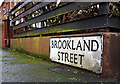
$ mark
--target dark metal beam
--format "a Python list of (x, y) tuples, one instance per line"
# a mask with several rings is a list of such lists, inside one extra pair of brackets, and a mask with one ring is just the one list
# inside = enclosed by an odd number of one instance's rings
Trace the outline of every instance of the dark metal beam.
[(9, 16), (7, 16), (7, 33), (8, 45), (7, 47), (10, 47), (10, 38), (9, 33), (10, 35), (9, 31), (10, 21), (9, 20)]
[(59, 14), (64, 13), (70, 11), (75, 10), (79, 8), (78, 5), (78, 3), (70, 3), (66, 5), (58, 8), (49, 12), (43, 14), (28, 21), (20, 24), (13, 27), (13, 29), (17, 29), (22, 27), (25, 26), (30, 25), (36, 22), (38, 22), (44, 19), (51, 18), (49, 17), (55, 16)]
[(87, 29), (91, 29), (98, 28), (107, 27), (108, 26), (107, 23), (107, 19), (106, 15), (102, 15), (100, 16), (90, 17), (88, 18), (75, 21), (67, 23), (55, 25), (54, 26), (46, 27), (38, 29), (34, 29), (34, 30), (27, 31), (20, 33), (19, 34), (31, 32), (37, 33), (44, 30), (51, 29), (55, 29), (53, 28), (57, 29), (58, 28), (67, 30), (76, 29), (81, 29), (82, 30)]
[(120, 28), (120, 17), (113, 15), (110, 17), (109, 16), (111, 15), (108, 15), (108, 24), (110, 27), (119, 28)]
[(99, 10), (99, 15), (106, 14), (110, 13), (109, 12), (109, 3), (107, 2), (102, 2), (99, 7), (100, 7)]
[[(91, 17), (75, 21), (67, 23), (55, 25), (53, 26), (41, 28), (28, 31), (22, 32), (14, 35), (19, 35), (19, 34), (31, 32), (37, 33), (44, 30), (53, 29), (57, 29), (58, 28), (67, 30), (78, 29), (83, 30), (88, 29), (103, 28), (109, 27), (120, 28), (120, 18), (115, 16), (112, 16), (112, 17), (108, 19), (108, 17), (104, 14), (105, 15), (94, 16), (96, 17)], [(117, 24), (116, 22), (117, 20)]]
[(50, 3), (51, 2), (43, 2), (45, 3), (40, 3), (28, 10), (22, 13), (18, 16), (13, 19), (13, 22), (29, 14), (32, 12), (33, 12), (46, 5)]
[(18, 4), (14, 6), (15, 7), (8, 12), (10, 13), (14, 11), (14, 10), (20, 6), (22, 6), (20, 5), (24, 2), (19, 2)]

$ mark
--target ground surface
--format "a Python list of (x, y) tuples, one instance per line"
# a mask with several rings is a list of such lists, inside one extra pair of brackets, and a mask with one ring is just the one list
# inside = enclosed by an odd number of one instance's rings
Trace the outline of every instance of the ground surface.
[(63, 65), (51, 62), (47, 62), (42, 60), (33, 58), (29, 58), (25, 56), (24, 55), (24, 54), (17, 53), (15, 52), (11, 52), (7, 50), (1, 50), (0, 48), (0, 56), (2, 56), (2, 60), (0, 60), (1, 63), (2, 61), (2, 82), (82, 82), (86, 83), (91, 82), (118, 82), (118, 79), (114, 78), (115, 79), (105, 79), (98, 76), (93, 76), (95, 75), (90, 73), (92, 72), (90, 72), (76, 68), (65, 66), (67, 65)]

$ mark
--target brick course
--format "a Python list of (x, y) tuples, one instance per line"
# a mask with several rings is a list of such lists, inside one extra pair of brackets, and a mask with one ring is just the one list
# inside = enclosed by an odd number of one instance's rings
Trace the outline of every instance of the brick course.
[[(5, 0), (4, 1), (0, 7), (0, 21), (3, 21), (1, 22), (3, 26), (0, 27), (0, 46), (3, 46), (1, 47), (6, 48), (8, 44), (7, 35), (7, 15), (3, 15), (7, 12), (7, 2), (8, 4), (8, 10), (12, 9), (14, 6), (14, 2), (11, 2), (11, 6), (10, 7), (10, 2), (8, 2)], [(9, 35), (11, 39), (13, 36), (13, 30), (11, 26), (9, 26)]]

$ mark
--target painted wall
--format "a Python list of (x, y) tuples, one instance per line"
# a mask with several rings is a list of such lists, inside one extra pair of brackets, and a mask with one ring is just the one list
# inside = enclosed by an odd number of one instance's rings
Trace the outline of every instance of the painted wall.
[[(90, 33), (92, 34), (88, 33), (90, 34), (85, 34), (71, 35), (68, 36), (78, 36), (93, 35), (102, 35), (103, 37), (103, 48), (102, 63), (102, 73), (99, 75), (101, 76), (109, 78), (112, 78), (118, 76), (116, 77), (120, 76), (120, 71), (119, 73), (120, 69), (120, 58), (119, 60), (120, 54), (120, 33)], [(36, 53), (44, 55), (50, 56), (50, 37), (33, 37), (31, 38), (21, 38), (13, 39), (9, 40), (11, 41), (11, 47), (12, 49), (19, 48), (19, 49), (22, 48), (27, 51)]]
[(12, 45), (10, 45), (12, 49), (17, 48), (21, 49), (21, 48), (27, 51), (35, 53), (49, 56), (50, 49), (49, 51), (50, 44), (49, 46), (50, 42), (50, 37), (34, 37), (32, 38), (25, 38), (15, 39), (11, 39), (10, 44)]

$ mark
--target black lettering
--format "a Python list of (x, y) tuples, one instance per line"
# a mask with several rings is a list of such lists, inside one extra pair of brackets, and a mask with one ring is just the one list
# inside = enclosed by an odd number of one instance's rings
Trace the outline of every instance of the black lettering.
[(54, 43), (52, 39), (52, 48), (54, 48)]
[(80, 65), (82, 65), (82, 57), (84, 57), (84, 55), (79, 54), (80, 58)]
[(82, 50), (81, 43), (79, 39), (79, 42), (78, 42), (76, 50), (78, 50), (79, 47), (82, 52)]
[(63, 60), (63, 56), (64, 52), (61, 52), (62, 56), (62, 62)]
[(74, 45), (74, 40), (72, 40), (72, 50), (75, 50)]
[(84, 40), (84, 44), (83, 51), (87, 50), (85, 49), (85, 45), (88, 49), (89, 52), (90, 50), (90, 40), (88, 40), (88, 45), (87, 43), (84, 39), (83, 42)]
[(70, 44), (71, 40), (67, 40), (67, 50), (69, 46), (69, 49), (71, 49)]
[(60, 60), (60, 54), (59, 56), (60, 52), (58, 52), (58, 60)]
[(74, 54), (72, 53), (70, 53), (70, 62), (73, 63), (72, 59), (73, 59), (72, 55)]
[(61, 44), (61, 40), (59, 40), (58, 43), (58, 48), (61, 49), (61, 45), (59, 44)]
[(57, 41), (55, 39), (54, 44), (54, 49), (56, 47), (57, 49)]
[[(99, 47), (99, 45), (97, 41), (95, 40), (91, 40), (91, 51), (97, 51)], [(92, 48), (94, 47), (93, 43), (96, 43), (97, 44), (97, 48), (95, 49)]]
[(67, 41), (63, 40), (62, 45), (63, 49), (67, 48), (66, 47), (66, 42)]
[(65, 61), (66, 63), (66, 58), (69, 63), (68, 54), (68, 53), (65, 53)]
[(79, 62), (76, 62), (77, 58), (76, 59), (77, 54), (74, 54), (74, 63), (77, 64)]

